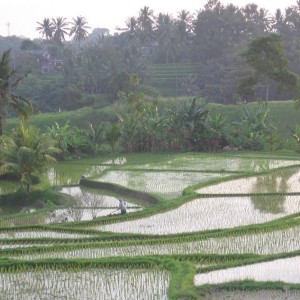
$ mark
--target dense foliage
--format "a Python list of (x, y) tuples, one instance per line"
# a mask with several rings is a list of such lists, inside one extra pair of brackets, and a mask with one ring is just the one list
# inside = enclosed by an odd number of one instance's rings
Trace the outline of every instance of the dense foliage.
[[(238, 7), (232, 4), (224, 5), (217, 0), (209, 0), (203, 8), (196, 12), (181, 11), (175, 16), (168, 14), (156, 13), (148, 7), (141, 8), (138, 16), (129, 17), (124, 26), (118, 27), (118, 34), (110, 35), (106, 28), (96, 28), (89, 34), (88, 20), (82, 17), (73, 18), (71, 22), (64, 18), (46, 18), (41, 22), (37, 22), (37, 29), (45, 39), (31, 41), (27, 39), (15, 37), (8, 37), (0, 39), (0, 52), (11, 48), (16, 67), (24, 72), (30, 70), (31, 74), (26, 82), (20, 85), (18, 92), (32, 99), (40, 111), (70, 110), (88, 105), (93, 106), (102, 106), (118, 100), (117, 93), (121, 90), (126, 90), (130, 75), (137, 74), (141, 79), (146, 94), (168, 96), (201, 96), (212, 102), (227, 104), (236, 102), (239, 98), (235, 95), (241, 78), (252, 78), (254, 70), (241, 55), (247, 50), (249, 44), (257, 38), (272, 36), (281, 36), (283, 48), (279, 58), (285, 68), (285, 73), (270, 75), (268, 81), (251, 80), (246, 82), (254, 87), (252, 98), (265, 98), (267, 86), (269, 100), (290, 99), (295, 96), (295, 91), (289, 87), (290, 81), (289, 72), (300, 75), (299, 46), (299, 30), (298, 21), (300, 14), (298, 3), (288, 7), (282, 12), (279, 8), (274, 15), (255, 4), (248, 4), (243, 7)], [(283, 81), (288, 88), (280, 94), (278, 89)], [(64, 40), (70, 35), (74, 38), (69, 41)]]

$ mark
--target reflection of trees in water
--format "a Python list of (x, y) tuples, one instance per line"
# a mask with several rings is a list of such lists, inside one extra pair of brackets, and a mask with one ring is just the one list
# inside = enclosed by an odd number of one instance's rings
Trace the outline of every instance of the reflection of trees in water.
[(279, 194), (277, 195), (252, 195), (251, 198), (252, 203), (254, 206), (254, 208), (264, 213), (271, 213), (276, 214), (284, 212), (284, 204), (286, 196), (283, 194)]
[(284, 204), (286, 197), (283, 193), (288, 192), (288, 182), (289, 178), (299, 171), (299, 169), (288, 169), (284, 170), (280, 170), (279, 172), (274, 172), (270, 174), (257, 176), (255, 185), (253, 184), (251, 193), (257, 194), (280, 193), (276, 195), (252, 195), (251, 200), (255, 208), (263, 212), (267, 212), (271, 213), (276, 214), (284, 212)]
[[(73, 195), (73, 197), (75, 201), (77, 207), (90, 207), (91, 209), (89, 210), (91, 215), (94, 219), (97, 215), (97, 211), (99, 211), (99, 207), (103, 206), (104, 200), (104, 196), (102, 195), (85, 192), (81, 191), (83, 192)], [(79, 220), (81, 219), (83, 214), (83, 210), (79, 208), (71, 208), (72, 212), (72, 216), (75, 221)]]
[(95, 194), (88, 192), (83, 191), (79, 191), (71, 193), (72, 189), (71, 187), (68, 194), (72, 195), (74, 205), (66, 209), (59, 210), (52, 212), (49, 217), (50, 223), (60, 223), (70, 221), (81, 221), (85, 215), (83, 214), (90, 215), (91, 220), (92, 219), (96, 218), (100, 211), (103, 206), (105, 199), (104, 195)]
[(74, 184), (78, 183), (79, 180), (82, 173), (82, 172), (77, 173), (72, 171), (61, 168), (55, 167), (57, 168), (52, 168), (46, 173), (46, 177), (51, 185), (53, 186), (57, 186)]
[(250, 169), (254, 170), (252, 171), (260, 172), (270, 170), (270, 161), (266, 160), (255, 160), (251, 161), (250, 165)]

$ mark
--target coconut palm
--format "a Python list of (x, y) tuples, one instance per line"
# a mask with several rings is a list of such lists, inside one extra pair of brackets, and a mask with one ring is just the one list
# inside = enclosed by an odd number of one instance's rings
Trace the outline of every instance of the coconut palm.
[(186, 57), (187, 59), (188, 56), (187, 51), (189, 43), (189, 40), (191, 36), (192, 24), (192, 17), (191, 15), (188, 11), (184, 10), (180, 10), (182, 11), (178, 12), (176, 22), (175, 21), (176, 26), (176, 30), (178, 41), (178, 43), (177, 48), (178, 46), (180, 53), (181, 51), (181, 56)]
[(87, 22), (85, 18), (80, 16), (79, 15), (76, 19), (74, 18), (73, 17), (73, 22), (69, 23), (73, 26), (70, 28), (70, 32), (69, 34), (71, 37), (74, 33), (74, 40), (79, 42), (79, 45), (82, 40), (84, 40), (88, 35), (88, 31), (86, 30), (90, 28), (91, 27), (87, 26)]
[(27, 192), (29, 193), (32, 182), (33, 173), (40, 173), (46, 170), (50, 163), (55, 161), (52, 155), (59, 152), (60, 150), (54, 147), (55, 141), (45, 134), (41, 134), (38, 128), (27, 126), (25, 122), (21, 122), (21, 124), (16, 128), (11, 136), (2, 136), (0, 141), (1, 145), (0, 150), (0, 159), (4, 162), (0, 168), (0, 173), (12, 173), (19, 177), (22, 184), (26, 185)]
[(174, 46), (175, 36), (175, 30), (174, 21), (171, 15), (167, 14), (164, 14), (160, 13), (157, 19), (157, 27), (156, 31), (158, 42), (159, 50), (162, 57), (163, 55), (164, 62), (168, 64), (169, 62), (169, 55), (175, 52)]
[(37, 27), (36, 26), (36, 30), (39, 31), (40, 34), (42, 34), (42, 37), (46, 37), (46, 39), (51, 39), (53, 36), (54, 31), (54, 27), (53, 24), (49, 18), (44, 18), (43, 22), (36, 22), (40, 25)]
[(126, 27), (125, 28), (117, 27), (115, 28), (119, 31), (123, 32), (126, 36), (128, 40), (129, 41), (133, 41), (137, 39), (139, 27), (138, 29), (138, 21), (136, 17), (131, 17), (127, 19), (125, 23)]
[(153, 37), (153, 28), (154, 20), (153, 9), (152, 11), (149, 7), (145, 6), (145, 7), (141, 9), (139, 15), (138, 20), (139, 26), (141, 30), (141, 38), (142, 42), (147, 43), (151, 41)]
[(58, 17), (55, 19), (53, 18), (52, 20), (54, 28), (54, 31), (53, 38), (58, 44), (62, 44), (62, 43), (65, 39), (65, 35), (69, 35), (68, 31), (68, 23), (66, 18), (62, 17)]
[(23, 77), (16, 78), (16, 70), (12, 69), (10, 63), (10, 49), (5, 51), (4, 51), (0, 60), (0, 137), (2, 134), (3, 129), (3, 125), (7, 112), (9, 106), (13, 108), (18, 111), (21, 116), (25, 118), (32, 113), (32, 106), (30, 102), (22, 97), (16, 95), (11, 92), (11, 88), (19, 83), (23, 78)]

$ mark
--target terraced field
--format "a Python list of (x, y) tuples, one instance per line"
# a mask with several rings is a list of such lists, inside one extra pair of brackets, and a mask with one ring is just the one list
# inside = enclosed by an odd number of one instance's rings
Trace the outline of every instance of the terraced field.
[[(72, 206), (63, 208), (51, 207), (41, 210), (34, 210), (28, 207), (23, 212), (0, 216), (0, 299), (194, 299), (255, 299), (260, 296), (269, 299), (300, 299), (300, 281), (298, 269), (300, 256), (300, 159), (288, 157), (248, 153), (208, 154), (188, 154), (170, 155), (128, 155), (117, 157), (74, 161), (57, 165), (44, 178), (59, 191), (73, 198)], [(129, 212), (121, 216), (116, 210), (120, 196), (126, 200)], [(0, 182), (1, 195), (12, 193), (15, 187), (11, 183)]]

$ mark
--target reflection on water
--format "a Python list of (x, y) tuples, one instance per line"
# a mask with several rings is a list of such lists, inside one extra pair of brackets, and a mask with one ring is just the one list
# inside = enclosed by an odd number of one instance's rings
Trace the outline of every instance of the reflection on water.
[[(95, 218), (100, 217), (107, 216), (113, 214), (118, 214), (121, 212), (117, 211), (119, 204), (118, 198), (108, 195), (104, 194), (102, 190), (88, 188), (84, 187), (77, 186), (75, 187), (66, 187), (62, 188), (60, 192), (68, 194), (72, 196), (74, 200), (74, 206), (66, 209), (58, 209), (52, 212), (48, 219), (47, 219), (46, 223), (56, 223), (69, 222), (91, 220)], [(127, 208), (128, 213), (140, 210), (143, 208), (127, 201), (126, 201), (128, 210)]]
[[(78, 208), (58, 209), (53, 211), (48, 217), (45, 221), (45, 223), (49, 224), (50, 223), (61, 223), (70, 222), (87, 221), (92, 220), (99, 217), (111, 216), (120, 214), (120, 211), (116, 211), (117, 207), (113, 208)], [(136, 206), (136, 208), (131, 208), (127, 209), (128, 214), (129, 213), (141, 210), (143, 208)]]
[(126, 163), (127, 161), (126, 157), (117, 157), (117, 158), (106, 161), (100, 164), (95, 163), (95, 164), (74, 163), (66, 162), (68, 163), (61, 162), (55, 165), (50, 169), (48, 171), (45, 175), (46, 178), (52, 186), (58, 186), (78, 184), (79, 181), (82, 176), (89, 177), (101, 174), (102, 172), (110, 167), (110, 165), (121, 165)]
[[(75, 187), (65, 187), (60, 190), (60, 192), (71, 195), (73, 198), (75, 202), (75, 206), (78, 207), (88, 207), (90, 208), (95, 207), (95, 208), (99, 207), (103, 208), (104, 206), (105, 208), (112, 207), (118, 207), (119, 203), (119, 199), (113, 196), (107, 195), (101, 190), (84, 187), (78, 186)], [(134, 206), (135, 204), (128, 202), (127, 203), (128, 206)]]
[(257, 194), (266, 193), (264, 194), (273, 193), (278, 193), (280, 194), (269, 196), (260, 196), (252, 195), (251, 200), (255, 208), (263, 212), (268, 212), (276, 214), (279, 213), (284, 212), (284, 205), (286, 197), (283, 193), (289, 192), (289, 181), (295, 174), (297, 179), (293, 179), (299, 182), (299, 169), (286, 169), (286, 170), (256, 177), (256, 182), (252, 185), (252, 189), (251, 193)]
[(285, 211), (285, 203), (286, 195), (282, 194), (276, 194), (278, 195), (266, 196), (262, 196), (252, 195), (251, 198), (252, 203), (255, 209), (257, 209), (262, 212), (269, 213), (277, 214), (286, 212)]
[(112, 159), (104, 162), (103, 164), (121, 165), (125, 164), (126, 162), (127, 164), (127, 158), (125, 157), (117, 157), (119, 158)]
[[(253, 264), (252, 265), (242, 266), (214, 271), (203, 274), (196, 274), (194, 281), (196, 286), (206, 284), (218, 284), (233, 281), (250, 280), (262, 282), (268, 281), (277, 282), (279, 281), (284, 282), (298, 284), (300, 283), (300, 274), (299, 269), (300, 257), (292, 257), (290, 258), (280, 259), (272, 261)], [(287, 298), (281, 298), (284, 299), (289, 299)]]

